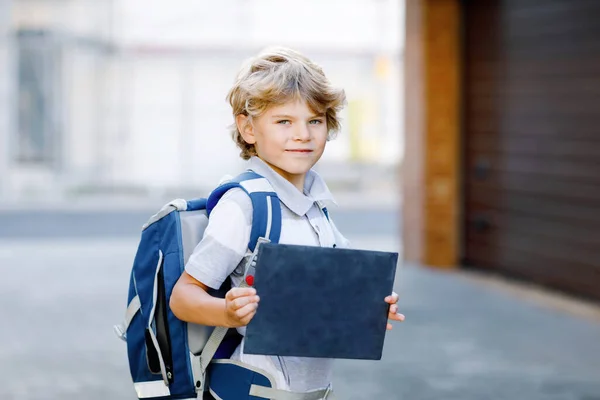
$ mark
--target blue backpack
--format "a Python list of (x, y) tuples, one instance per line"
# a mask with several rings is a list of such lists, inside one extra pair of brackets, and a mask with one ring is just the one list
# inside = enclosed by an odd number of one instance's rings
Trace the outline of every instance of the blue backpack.
[[(144, 225), (131, 273), (128, 297), (128, 304), (123, 323), (115, 327), (116, 334), (126, 342), (131, 376), (139, 399), (191, 399), (202, 398), (207, 391), (212, 368), (230, 368), (225, 372), (231, 379), (215, 378), (215, 384), (222, 380), (223, 389), (214, 389), (228, 394), (219, 397), (241, 399), (258, 397), (250, 396), (250, 385), (272, 388), (272, 382), (257, 375), (248, 375), (251, 371), (236, 365), (214, 364), (214, 359), (228, 359), (242, 339), (234, 329), (206, 327), (181, 321), (171, 311), (169, 302), (173, 287), (183, 272), (188, 258), (202, 238), (211, 212), (223, 194), (232, 188), (241, 188), (249, 195), (253, 208), (253, 223), (248, 247), (254, 254), (248, 261), (248, 267), (256, 254), (261, 241), (278, 242), (281, 228), (281, 211), (279, 199), (271, 186), (265, 178), (250, 170), (216, 188), (208, 197), (187, 201), (181, 199), (175, 200), (166, 205)], [(231, 285), (229, 278), (218, 291), (213, 291), (212, 295), (223, 297)], [(240, 386), (231, 384), (240, 381)]]

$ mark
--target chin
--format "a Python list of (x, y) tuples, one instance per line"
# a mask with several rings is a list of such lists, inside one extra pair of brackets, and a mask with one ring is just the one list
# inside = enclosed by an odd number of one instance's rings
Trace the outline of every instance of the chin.
[(304, 173), (308, 172), (314, 165), (316, 163), (312, 160), (294, 160), (292, 161), (287, 163), (294, 173)]
[(283, 162), (276, 166), (287, 173), (296, 175), (305, 174), (311, 169), (314, 164), (313, 162), (305, 161), (291, 161)]

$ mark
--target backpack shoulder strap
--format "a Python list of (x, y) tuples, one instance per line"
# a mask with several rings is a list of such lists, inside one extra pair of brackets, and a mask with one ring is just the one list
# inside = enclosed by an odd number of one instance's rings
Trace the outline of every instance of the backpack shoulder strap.
[(252, 171), (246, 171), (230, 181), (224, 183), (218, 187), (209, 195), (206, 207), (209, 216), (220, 199), (228, 190), (238, 187), (248, 194), (252, 202), (253, 212), (251, 235), (248, 248), (253, 252), (260, 237), (264, 238), (274, 243), (278, 243), (280, 237), (282, 220), (281, 219), (281, 209), (279, 199), (273, 188), (266, 178)]

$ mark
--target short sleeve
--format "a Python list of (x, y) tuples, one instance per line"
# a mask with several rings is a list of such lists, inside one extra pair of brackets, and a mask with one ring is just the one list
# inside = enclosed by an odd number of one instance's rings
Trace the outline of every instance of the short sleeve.
[(208, 224), (203, 237), (192, 253), (185, 267), (185, 271), (197, 280), (214, 289), (218, 289), (226, 279), (235, 269), (247, 252), (251, 232), (252, 218), (252, 205), (249, 197), (241, 188), (234, 188), (226, 192), (211, 213)]

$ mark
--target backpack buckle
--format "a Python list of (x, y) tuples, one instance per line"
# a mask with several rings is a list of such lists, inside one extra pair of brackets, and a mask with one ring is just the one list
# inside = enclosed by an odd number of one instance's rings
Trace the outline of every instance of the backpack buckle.
[(270, 243), (270, 240), (263, 237), (259, 237), (255, 248), (247, 263), (246, 264), (243, 282), (248, 286), (251, 287), (254, 285), (254, 277), (256, 273), (256, 266), (258, 253), (261, 243)]

